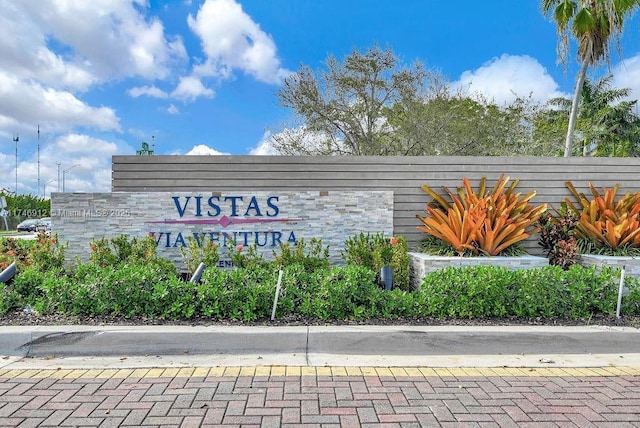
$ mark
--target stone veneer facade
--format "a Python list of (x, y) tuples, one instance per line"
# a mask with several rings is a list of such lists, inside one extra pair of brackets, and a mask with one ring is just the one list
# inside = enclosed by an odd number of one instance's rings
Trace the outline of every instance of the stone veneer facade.
[(517, 269), (530, 269), (548, 266), (548, 259), (543, 257), (533, 256), (528, 255), (513, 257), (457, 257), (435, 256), (422, 253), (409, 253), (410, 259), (410, 282), (412, 289), (417, 289), (421, 287), (424, 276), (431, 272), (449, 267), (486, 266), (499, 266), (514, 270)]
[[(180, 268), (184, 268), (180, 247), (187, 242), (187, 237), (202, 234), (224, 246), (226, 240), (235, 238), (235, 242), (247, 246), (257, 242), (259, 251), (268, 259), (280, 243), (303, 238), (307, 242), (313, 237), (322, 239), (323, 246), (329, 246), (331, 264), (342, 264), (341, 253), (345, 239), (363, 231), (391, 236), (393, 232), (393, 191), (309, 191), (303, 192), (283, 191), (257, 192), (124, 192), (102, 193), (53, 193), (51, 201), (52, 232), (58, 234), (60, 242), (68, 242), (67, 261), (72, 262), (77, 258), (86, 262), (90, 253), (90, 241), (104, 237), (111, 238), (125, 234), (142, 239), (152, 232), (158, 244), (158, 254), (175, 262)], [(221, 266), (229, 264), (221, 252)]]

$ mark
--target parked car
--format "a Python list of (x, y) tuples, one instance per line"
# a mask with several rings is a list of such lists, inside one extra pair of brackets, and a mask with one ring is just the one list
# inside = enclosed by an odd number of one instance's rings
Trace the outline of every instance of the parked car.
[(42, 230), (47, 232), (51, 231), (51, 217), (45, 217), (40, 219), (39, 218), (39, 222), (37, 226), (38, 230)]
[(40, 225), (40, 219), (27, 219), (17, 225), (17, 230), (20, 232), (35, 232), (38, 228), (39, 223)]

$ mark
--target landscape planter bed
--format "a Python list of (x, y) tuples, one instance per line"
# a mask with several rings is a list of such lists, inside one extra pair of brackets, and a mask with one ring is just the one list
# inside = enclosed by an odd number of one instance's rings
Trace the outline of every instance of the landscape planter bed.
[(610, 256), (586, 254), (581, 254), (580, 257), (579, 262), (582, 266), (587, 267), (595, 265), (600, 269), (603, 267), (608, 266), (621, 269), (625, 266), (625, 276), (630, 276), (640, 278), (640, 259), (636, 257), (626, 256)]
[(491, 257), (469, 257), (447, 256), (436, 256), (422, 253), (410, 252), (410, 282), (412, 289), (416, 289), (420, 288), (423, 278), (429, 273), (452, 266), (456, 267), (477, 266), (499, 266), (514, 270), (517, 269), (530, 269), (548, 266), (548, 259), (544, 257), (533, 256), (529, 255), (510, 257), (497, 256)]

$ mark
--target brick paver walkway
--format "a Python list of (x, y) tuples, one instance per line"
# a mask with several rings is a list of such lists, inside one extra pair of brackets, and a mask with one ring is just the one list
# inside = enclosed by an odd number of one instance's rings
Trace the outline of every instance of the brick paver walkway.
[(640, 427), (640, 368), (561, 369), (557, 368), (518, 369), (510, 368), (472, 369), (319, 367), (219, 367), (213, 368), (126, 369), (100, 370), (0, 370), (0, 427), (51, 427), (55, 426), (130, 427), (231, 427), (446, 427), (450, 426), (511, 427)]

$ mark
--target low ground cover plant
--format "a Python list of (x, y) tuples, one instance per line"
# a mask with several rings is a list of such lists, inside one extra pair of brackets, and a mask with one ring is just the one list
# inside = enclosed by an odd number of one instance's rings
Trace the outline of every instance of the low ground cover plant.
[[(205, 319), (215, 321), (263, 322), (270, 318), (279, 269), (283, 269), (282, 287), (276, 314), (276, 318), (301, 322), (363, 322), (370, 320), (474, 319), (487, 317), (533, 319), (541, 318), (582, 320), (615, 314), (619, 272), (612, 269), (601, 270), (572, 266), (567, 270), (554, 266), (539, 269), (512, 271), (497, 267), (450, 268), (427, 275), (420, 289), (410, 292), (397, 288), (386, 292), (378, 282), (375, 271), (368, 265), (352, 263), (338, 267), (329, 265), (321, 242), (314, 242), (300, 248), (281, 248), (275, 260), (268, 261), (249, 254), (248, 249), (234, 249), (236, 256), (242, 255), (245, 265), (231, 270), (212, 268), (205, 271), (199, 283), (191, 283), (182, 279), (172, 264), (158, 257), (146, 238), (138, 240), (118, 238), (114, 242), (106, 239), (93, 241), (93, 254), (88, 263), (78, 263), (72, 270), (56, 263), (57, 259), (25, 265), (10, 284), (0, 284), (0, 314), (28, 309), (44, 315), (53, 314), (92, 317), (106, 316), (138, 319), (171, 320)], [(629, 294), (625, 298), (622, 313), (628, 316), (640, 316), (640, 286), (635, 278), (626, 278)], [(376, 236), (359, 236), (352, 239), (351, 244), (379, 240)], [(32, 244), (40, 250), (60, 243), (49, 241)]]
[[(533, 269), (510, 270), (498, 267), (484, 266), (461, 268), (449, 268), (429, 274), (425, 277), (421, 291), (425, 295), (427, 311), (425, 315), (440, 318), (446, 317), (455, 318), (502, 317), (566, 319), (587, 319), (596, 315), (610, 315), (615, 314), (619, 276), (619, 271), (609, 268), (599, 271), (594, 267), (585, 268), (575, 264), (567, 270), (555, 266)], [(628, 297), (625, 301), (624, 314), (638, 314), (637, 302)], [(634, 290), (638, 290), (638, 280), (628, 277), (627, 285)]]

